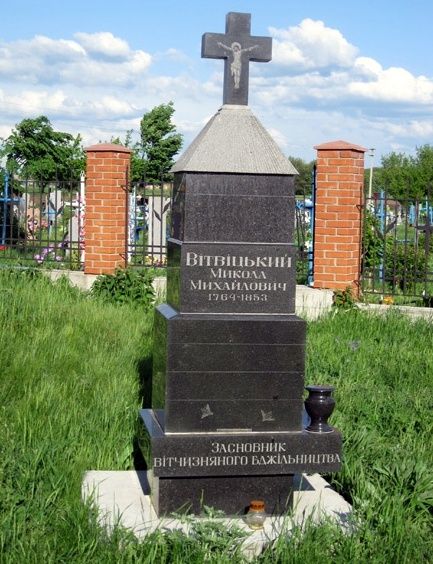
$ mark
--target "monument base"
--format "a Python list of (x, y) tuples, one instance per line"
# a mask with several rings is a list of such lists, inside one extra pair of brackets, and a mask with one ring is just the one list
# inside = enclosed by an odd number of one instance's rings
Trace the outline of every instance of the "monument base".
[(158, 516), (174, 513), (186, 512), (198, 515), (204, 512), (205, 506), (222, 511), (227, 515), (236, 516), (241, 516), (246, 513), (252, 500), (259, 499), (265, 502), (266, 511), (270, 514), (277, 515), (285, 514), (292, 508), (293, 494), (293, 475), (281, 476), (282, 475), (270, 476), (263, 475), (259, 476), (237, 476), (223, 477), (219, 476), (179, 478), (160, 478), (153, 476), (150, 483), (152, 503)]
[(229, 515), (243, 515), (253, 499), (260, 499), (265, 502), (267, 514), (283, 515), (292, 507), (293, 491), (293, 475), (305, 472), (330, 472), (339, 470), (341, 463), (341, 434), (336, 430), (326, 433), (310, 433), (304, 430), (295, 432), (249, 433), (165, 433), (163, 425), (163, 411), (141, 410), (140, 414), (149, 439), (150, 452), (144, 453), (144, 457), (152, 468), (151, 499), (158, 516), (181, 511), (200, 514), (205, 506), (220, 510)]
[(248, 561), (260, 556), (266, 546), (271, 545), (280, 535), (284, 535), (285, 543), (289, 539), (295, 530), (296, 538), (299, 538), (299, 532), (313, 525), (332, 522), (343, 531), (349, 534), (355, 530), (354, 521), (350, 504), (337, 494), (327, 482), (317, 474), (309, 476), (294, 476), (294, 492), (293, 511), (288, 518), (279, 516), (268, 516), (261, 530), (251, 530), (242, 517), (227, 518), (200, 516), (183, 519), (179, 517), (157, 517), (149, 496), (151, 476), (146, 471), (107, 471), (99, 470), (86, 472), (83, 478), (82, 489), (82, 497), (97, 510), (99, 524), (110, 534), (120, 526), (132, 532), (138, 539), (142, 539), (156, 531), (183, 533), (188, 536), (197, 527), (209, 522), (214, 527), (222, 527), (226, 530), (244, 531), (245, 537), (239, 540), (241, 551)]

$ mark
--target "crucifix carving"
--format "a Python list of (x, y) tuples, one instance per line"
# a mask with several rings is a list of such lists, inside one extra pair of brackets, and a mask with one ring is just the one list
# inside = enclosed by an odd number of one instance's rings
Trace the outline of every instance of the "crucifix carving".
[(226, 17), (226, 34), (204, 33), (202, 39), (202, 58), (225, 59), (224, 74), (223, 104), (248, 105), (249, 68), (249, 62), (269, 62), (272, 57), (272, 39), (268, 37), (251, 36), (251, 14), (230, 12)]

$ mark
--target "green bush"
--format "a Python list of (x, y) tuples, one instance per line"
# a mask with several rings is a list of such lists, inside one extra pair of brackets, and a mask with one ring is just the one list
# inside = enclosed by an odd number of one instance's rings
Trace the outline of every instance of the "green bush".
[(102, 275), (97, 278), (92, 287), (91, 292), (92, 297), (98, 298), (107, 303), (126, 304), (137, 304), (144, 307), (147, 310), (153, 305), (155, 297), (154, 289), (152, 285), (153, 279), (153, 274), (143, 270), (127, 270), (117, 269), (113, 275)]
[(405, 243), (400, 242), (395, 238), (395, 234), (382, 234), (378, 219), (370, 210), (366, 210), (364, 218), (363, 238), (362, 268), (364, 273), (369, 272), (375, 279), (382, 279), (390, 288), (392, 292), (399, 291), (406, 294), (415, 289), (415, 284), (424, 279), (428, 256), (425, 251), (424, 236), (420, 238), (417, 245), (413, 242), (409, 241)]
[(302, 258), (298, 258), (297, 262), (296, 263), (296, 284), (307, 285), (308, 283), (309, 266), (308, 261)]
[(387, 239), (383, 258), (384, 264), (384, 276), (385, 282), (391, 285), (394, 292), (397, 288), (404, 293), (412, 290), (417, 282), (423, 280), (425, 274), (426, 262), (426, 256), (423, 248), (409, 243), (403, 244), (396, 242), (392, 239)]
[(383, 252), (383, 237), (380, 231), (379, 221), (370, 210), (366, 209), (364, 213), (363, 232), (363, 250), (362, 257), (363, 269), (368, 269), (377, 267), (380, 264), (381, 256)]
[(352, 288), (349, 286), (342, 290), (335, 290), (333, 297), (333, 306), (339, 309), (351, 309), (355, 307), (355, 303), (356, 301), (353, 292)]

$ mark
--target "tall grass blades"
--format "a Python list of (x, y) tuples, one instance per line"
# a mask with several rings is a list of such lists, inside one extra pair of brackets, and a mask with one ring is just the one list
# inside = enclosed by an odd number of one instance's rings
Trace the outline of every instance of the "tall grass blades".
[[(1, 378), (0, 383), (1, 410), (0, 429), (0, 508), (1, 512), (0, 545), (1, 557), (4, 561), (23, 562), (48, 560), (59, 561), (88, 550), (89, 538), (83, 538), (80, 529), (88, 530), (88, 514), (80, 505), (80, 486), (83, 473), (90, 468), (128, 469), (132, 467), (132, 438), (135, 432), (137, 409), (140, 404), (137, 368), (142, 360), (150, 355), (151, 318), (137, 308), (101, 305), (63, 283), (54, 285), (43, 277), (30, 280), (28, 276), (1, 271), (0, 338)], [(80, 518), (78, 522), (70, 521), (73, 515)]]

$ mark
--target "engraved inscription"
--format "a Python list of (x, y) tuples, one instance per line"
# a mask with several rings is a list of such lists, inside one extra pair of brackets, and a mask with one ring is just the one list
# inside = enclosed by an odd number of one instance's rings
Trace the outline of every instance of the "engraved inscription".
[(259, 256), (255, 257), (230, 255), (205, 255), (189, 251), (186, 255), (186, 266), (228, 267), (265, 268), (290, 268), (292, 264), (292, 259), (286, 253), (283, 257), (277, 256)]
[(317, 465), (340, 463), (341, 459), (339, 453), (292, 454), (288, 452), (286, 443), (280, 442), (256, 443), (224, 443), (212, 442), (210, 455), (198, 456), (187, 456), (173, 457), (167, 456), (154, 458), (154, 468), (183, 468), (225, 466), (267, 466), (300, 465), (308, 464)]
[(186, 273), (185, 290), (196, 303), (200, 303), (202, 308), (206, 309), (217, 305), (226, 311), (270, 311), (281, 310), (279, 304), (288, 304), (294, 293), (294, 276), (291, 272), (293, 268), (292, 249), (285, 246), (266, 247), (260, 245), (243, 253), (229, 252), (223, 253), (228, 248), (221, 245), (218, 249), (220, 254), (206, 254), (189, 250), (185, 253), (183, 261)]

